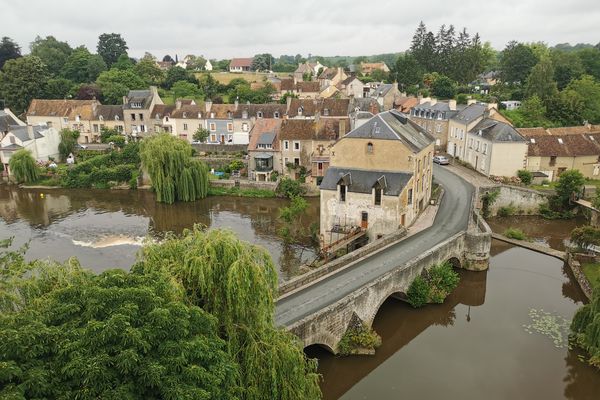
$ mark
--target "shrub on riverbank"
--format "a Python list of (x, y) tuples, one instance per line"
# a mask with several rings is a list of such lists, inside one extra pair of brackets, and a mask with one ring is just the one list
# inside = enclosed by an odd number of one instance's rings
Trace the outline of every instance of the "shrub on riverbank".
[(358, 326), (350, 327), (348, 329), (338, 344), (338, 350), (339, 354), (345, 356), (355, 354), (360, 354), (364, 352), (371, 352), (381, 345), (381, 337), (372, 329), (361, 323), (356, 325)]
[(511, 204), (509, 205), (500, 207), (497, 212), (497, 216), (502, 217), (507, 217), (512, 215), (515, 214), (516, 210), (516, 208)]
[(276, 197), (276, 193), (270, 190), (262, 189), (243, 189), (236, 187), (227, 188), (223, 187), (216, 187), (212, 186), (208, 188), (208, 196), (228, 196), (241, 197), (264, 198), (271, 198)]
[(437, 303), (441, 304), (445, 299), (458, 285), (460, 279), (458, 273), (454, 271), (452, 266), (448, 261), (440, 264), (435, 265), (428, 270), (424, 270), (423, 274), (417, 277), (411, 284), (407, 292), (408, 301), (413, 307), (418, 308), (428, 303)]
[(571, 236), (570, 238), (571, 242), (583, 249), (587, 249), (591, 246), (600, 246), (600, 229), (589, 225), (578, 227), (571, 232)]
[(511, 228), (506, 229), (504, 232), (504, 236), (505, 236), (512, 239), (521, 240), (527, 240), (528, 238), (526, 234), (520, 229), (511, 227)]
[(593, 366), (600, 369), (600, 288), (596, 287), (593, 292), (592, 299), (590, 303), (583, 306), (576, 313), (571, 324), (571, 330), (574, 343), (583, 349), (588, 353), (588, 363)]

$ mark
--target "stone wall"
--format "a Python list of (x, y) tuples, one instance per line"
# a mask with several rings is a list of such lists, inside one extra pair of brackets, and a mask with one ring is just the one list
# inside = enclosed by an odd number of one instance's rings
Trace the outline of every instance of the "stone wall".
[(208, 152), (213, 153), (217, 152), (221, 153), (225, 152), (226, 153), (234, 153), (247, 152), (248, 145), (235, 145), (213, 144), (208, 144), (202, 143), (204, 144), (192, 144), (192, 147), (198, 152), (203, 152), (207, 153)]
[(539, 214), (539, 206), (548, 201), (548, 195), (542, 193), (534, 190), (514, 186), (504, 185), (497, 185), (499, 186), (485, 187), (481, 187), (479, 190), (479, 202), (482, 195), (490, 191), (498, 190), (499, 194), (495, 202), (490, 208), (490, 215), (493, 216), (497, 215), (498, 209), (502, 207), (514, 207), (516, 215), (534, 215)]
[[(274, 191), (277, 186), (277, 182), (261, 182), (246, 180), (238, 180), (240, 189), (256, 189), (269, 190)], [(210, 185), (214, 187), (231, 188), (236, 187), (236, 180), (228, 179), (221, 180), (211, 180)]]

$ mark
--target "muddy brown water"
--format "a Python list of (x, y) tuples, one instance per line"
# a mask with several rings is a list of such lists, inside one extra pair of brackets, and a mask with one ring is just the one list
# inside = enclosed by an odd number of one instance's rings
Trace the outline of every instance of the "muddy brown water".
[[(275, 263), (279, 266), (281, 280), (297, 274), (298, 266), (315, 258), (315, 249), (309, 241), (286, 245), (278, 234), (280, 226), (279, 209), (289, 204), (288, 200), (271, 198), (265, 199), (234, 197), (210, 197), (199, 201), (169, 205), (156, 203), (154, 194), (148, 191), (102, 190), (19, 189), (13, 186), (0, 185), (0, 239), (13, 236), (15, 247), (29, 242), (28, 259), (42, 259), (49, 258), (61, 261), (72, 256), (78, 257), (82, 264), (98, 272), (112, 267), (129, 268), (135, 261), (137, 253), (145, 237), (160, 238), (167, 232), (179, 233), (197, 223), (212, 228), (226, 228), (232, 230), (242, 239), (265, 247), (271, 254)], [(318, 199), (308, 199), (309, 207), (306, 217), (300, 222), (307, 228), (312, 221), (318, 221), (319, 211)]]
[(533, 323), (529, 313), (531, 309), (541, 310), (569, 319), (583, 303), (584, 297), (567, 268), (557, 259), (494, 241), (490, 269), (486, 272), (459, 271), (461, 278), (460, 286), (440, 305), (431, 305), (421, 309), (414, 309), (401, 301), (390, 299), (384, 303), (374, 322), (374, 329), (382, 336), (382, 344), (374, 356), (336, 357), (318, 347), (307, 348), (307, 355), (319, 358), (319, 372), (323, 375), (322, 388), (325, 400), (346, 399), (552, 399), (597, 400), (600, 396), (600, 372), (579, 360), (577, 350), (556, 347), (552, 340), (537, 332), (529, 334), (523, 326)]

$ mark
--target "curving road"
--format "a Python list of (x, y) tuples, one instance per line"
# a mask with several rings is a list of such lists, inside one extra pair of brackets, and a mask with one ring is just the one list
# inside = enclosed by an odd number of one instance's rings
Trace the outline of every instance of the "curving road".
[(313, 284), (278, 301), (276, 306), (275, 323), (279, 326), (288, 326), (301, 319), (341, 299), (361, 287), (405, 262), (421, 254), (457, 233), (466, 230), (470, 214), (471, 203), (474, 187), (464, 180), (440, 166), (434, 164), (434, 174), (436, 181), (444, 187), (445, 193), (433, 225), (426, 229), (337, 273), (318, 281)]

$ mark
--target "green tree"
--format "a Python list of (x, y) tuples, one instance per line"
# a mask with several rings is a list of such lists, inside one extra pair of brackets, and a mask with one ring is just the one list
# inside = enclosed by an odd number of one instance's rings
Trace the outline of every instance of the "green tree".
[(49, 73), (54, 76), (58, 76), (66, 61), (73, 50), (67, 42), (61, 42), (51, 35), (44, 38), (37, 36), (35, 40), (32, 42), (30, 47), (31, 51), (30, 55), (33, 56), (39, 57), (42, 62), (46, 65)]
[(122, 38), (120, 34), (114, 33), (104, 33), (99, 36), (97, 47), (97, 53), (102, 57), (106, 64), (110, 68), (114, 62), (115, 63), (122, 54), (127, 54), (128, 47), (127, 46), (126, 41)]
[(198, 81), (193, 74), (187, 71), (183, 68), (175, 66), (168, 70), (165, 79), (162, 86), (166, 89), (170, 89), (177, 82), (182, 81), (186, 81), (191, 83), (198, 84)]
[(600, 83), (591, 76), (585, 75), (579, 79), (572, 81), (565, 90), (566, 93), (581, 100), (583, 107), (580, 111), (581, 117), (587, 121), (595, 124), (600, 123)]
[(543, 57), (532, 69), (530, 74), (527, 79), (526, 94), (527, 97), (537, 96), (544, 102), (556, 95), (558, 91), (557, 84), (554, 80), (554, 69), (551, 61), (549, 57)]
[(30, 151), (25, 149), (22, 149), (15, 152), (11, 157), (9, 161), (9, 170), (17, 183), (28, 183), (36, 181), (39, 177), (39, 169)]
[(573, 195), (580, 195), (583, 189), (585, 183), (585, 179), (581, 172), (577, 170), (569, 170), (562, 173), (559, 177), (559, 179), (555, 189), (559, 203), (564, 209), (568, 209), (572, 208), (570, 202)]
[(206, 398), (237, 399), (237, 366), (227, 351), (227, 345), (218, 335), (218, 319), (200, 308), (186, 303), (183, 289), (165, 272), (157, 269), (147, 273), (131, 273), (121, 270), (109, 270), (97, 276), (81, 268), (74, 259), (62, 265), (39, 262), (29, 266), (29, 277), (19, 277), (15, 288), (22, 296), (15, 311), (0, 314), (0, 363), (4, 372), (0, 375), (0, 398), (159, 399)]
[(412, 86), (419, 85), (422, 79), (424, 73), (414, 56), (410, 52), (406, 52), (405, 54), (398, 57), (395, 70), (396, 74), (396, 79), (400, 87), (404, 90)]
[(581, 125), (584, 120), (582, 113), (585, 108), (585, 102), (581, 95), (572, 90), (564, 90), (546, 101), (547, 106), (546, 115), (550, 120), (560, 126)]
[(272, 55), (268, 53), (258, 54), (254, 56), (252, 63), (251, 69), (254, 71), (269, 71), (275, 63), (275, 60)]
[(600, 287), (596, 287), (593, 292), (591, 301), (579, 309), (576, 313), (571, 323), (571, 330), (576, 345), (585, 350), (588, 354), (588, 363), (596, 368), (600, 369)]
[(26, 110), (32, 99), (42, 97), (44, 86), (49, 77), (47, 70), (43, 62), (37, 56), (26, 56), (7, 61), (0, 73), (0, 97), (5, 99), (6, 107), (12, 108), (12, 111), (18, 114)]
[(171, 90), (174, 99), (183, 98), (197, 98), (201, 96), (201, 92), (200, 88), (196, 84), (186, 81), (178, 81), (172, 85)]
[(554, 49), (551, 51), (550, 56), (554, 69), (554, 79), (557, 83), (558, 89), (563, 90), (572, 80), (577, 79), (584, 73), (583, 66), (580, 59), (576, 54)]
[(270, 256), (265, 249), (240, 241), (229, 231), (212, 230), (205, 232), (196, 227), (178, 239), (172, 237), (158, 244), (152, 244), (144, 247), (140, 263), (133, 267), (134, 271), (161, 268), (169, 270), (185, 288), (190, 302), (201, 307), (218, 318), (221, 337), (227, 340), (229, 352), (239, 365), (239, 387), (244, 388), (240, 395), (241, 400), (277, 399), (281, 400), (312, 399), (320, 398), (315, 361), (307, 359), (296, 338), (291, 334), (274, 326), (274, 316), (277, 287), (277, 273)]
[(106, 143), (110, 142), (109, 138), (113, 136), (117, 136), (120, 135), (120, 132), (114, 128), (108, 128), (104, 126), (101, 128), (100, 135), (100, 139), (101, 143)]
[(21, 50), (19, 45), (15, 41), (8, 37), (4, 36), (0, 41), (0, 71), (4, 65), (6, 61), (17, 58), (21, 57)]
[(131, 58), (126, 54), (121, 54), (118, 58), (116, 62), (112, 64), (111, 69), (126, 70), (133, 70), (134, 66), (134, 64)]
[(303, 198), (299, 196), (293, 196), (288, 206), (279, 209), (279, 217), (283, 222), (284, 224), (279, 232), (286, 242), (289, 242), (300, 239), (302, 236), (306, 236), (308, 232), (300, 221), (300, 217), (305, 214), (308, 207), (308, 202)]
[(519, 170), (518, 172), (517, 170), (517, 175), (522, 183), (525, 185), (530, 185), (533, 179), (533, 175), (530, 171), (526, 170)]
[(436, 71), (436, 43), (434, 34), (428, 31), (424, 23), (421, 21), (413, 36), (410, 51), (413, 56), (421, 67), (426, 72), (431, 72)]
[(580, 60), (584, 70), (584, 73), (593, 76), (595, 79), (600, 80), (600, 49), (594, 48), (584, 49), (580, 50), (577, 54)]
[(287, 177), (284, 177), (279, 183), (276, 189), (277, 194), (290, 198), (298, 197), (303, 195), (305, 191), (300, 182)]
[(453, 98), (456, 94), (456, 83), (450, 78), (441, 74), (432, 84), (432, 94), (436, 97), (443, 99), (449, 99)]
[(203, 143), (206, 142), (206, 141), (209, 136), (209, 131), (201, 126), (194, 132), (193, 136), (193, 140)]
[(134, 73), (133, 70), (125, 70), (111, 69), (100, 74), (96, 82), (100, 89), (105, 102), (109, 104), (122, 104), (122, 97), (126, 95), (129, 90), (139, 89), (143, 89), (147, 87), (143, 79)]
[(100, 56), (91, 54), (83, 45), (73, 50), (73, 51), (67, 59), (61, 71), (61, 75), (65, 78), (77, 83), (87, 83), (95, 81), (100, 73), (106, 70), (106, 65), (104, 61)]
[(149, 58), (145, 57), (137, 63), (134, 68), (135, 73), (141, 78), (145, 81), (148, 86), (152, 85), (157, 86), (161, 84), (165, 78), (165, 73), (157, 66), (155, 61)]
[(205, 99), (214, 99), (222, 91), (222, 87), (220, 83), (209, 73), (201, 76), (199, 82), (199, 86), (203, 94)]
[(192, 148), (188, 142), (168, 134), (160, 134), (142, 141), (140, 148), (140, 154), (143, 168), (148, 171), (157, 197), (157, 201), (170, 204), (176, 201), (192, 201), (206, 197), (208, 189), (208, 171), (206, 165), (200, 161), (192, 159)]
[(67, 79), (63, 78), (51, 78), (46, 82), (42, 96), (42, 98), (49, 99), (64, 99), (70, 97), (74, 86), (73, 82)]
[(511, 41), (507, 45), (501, 54), (500, 65), (502, 81), (508, 84), (517, 83), (525, 83), (533, 67), (537, 64), (538, 60), (532, 48), (522, 43)]
[(540, 98), (535, 95), (530, 98), (524, 101), (521, 107), (518, 111), (523, 116), (525, 123), (524, 127), (530, 127), (547, 126), (547, 121), (545, 117), (546, 112), (546, 108)]
[(58, 147), (60, 158), (64, 162), (69, 155), (69, 154), (73, 153), (77, 144), (77, 140), (80, 136), (80, 132), (76, 130), (65, 129), (60, 130), (60, 142)]

